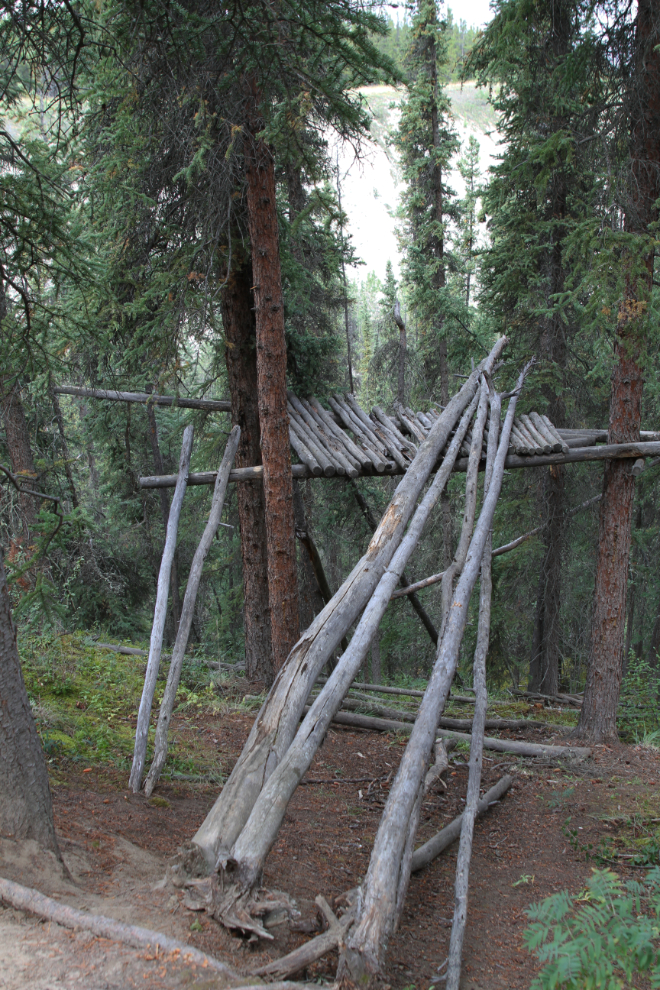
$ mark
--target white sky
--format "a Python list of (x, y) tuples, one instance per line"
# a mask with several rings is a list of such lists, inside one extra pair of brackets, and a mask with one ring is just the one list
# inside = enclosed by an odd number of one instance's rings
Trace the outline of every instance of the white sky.
[[(489, 8), (489, 0), (443, 0), (442, 5), (452, 10), (455, 22), (465, 20), (468, 26), (481, 27), (492, 19), (492, 13)], [(383, 4), (383, 10), (388, 13), (396, 21), (399, 12), (398, 5)]]
[(450, 0), (445, 5), (452, 10), (455, 23), (461, 20), (465, 20), (468, 26), (482, 27), (492, 19), (493, 14), (489, 8), (489, 0)]

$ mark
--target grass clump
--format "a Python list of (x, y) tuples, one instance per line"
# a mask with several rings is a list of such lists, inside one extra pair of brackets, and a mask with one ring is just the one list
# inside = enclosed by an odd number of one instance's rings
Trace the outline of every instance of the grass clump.
[[(133, 753), (135, 722), (144, 680), (145, 658), (125, 655), (98, 648), (84, 632), (68, 635), (21, 635), (18, 644), (28, 696), (51, 771), (75, 769), (77, 765), (129, 772)], [(211, 683), (208, 668), (187, 658), (177, 699), (181, 719), (171, 732), (168, 761), (164, 776), (174, 772), (196, 775), (221, 775), (216, 755), (201, 745), (196, 727), (191, 724), (200, 716), (227, 709), (227, 702), (221, 701)], [(168, 661), (164, 659), (153, 705), (156, 714), (163, 694)], [(153, 717), (148, 756), (150, 761), (155, 719)]]

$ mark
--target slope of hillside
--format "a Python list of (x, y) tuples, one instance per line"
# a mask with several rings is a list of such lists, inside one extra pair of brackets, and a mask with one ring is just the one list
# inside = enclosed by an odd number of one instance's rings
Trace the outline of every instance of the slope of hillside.
[[(400, 102), (404, 91), (382, 85), (361, 89), (372, 115), (372, 140), (366, 144), (359, 160), (351, 147), (338, 147), (342, 190), (342, 204), (349, 218), (349, 230), (355, 252), (364, 264), (354, 270), (357, 277), (363, 277), (365, 271), (374, 271), (380, 279), (384, 276), (385, 266), (389, 258), (398, 274), (400, 256), (394, 214), (398, 206), (401, 192), (401, 180), (395, 152), (391, 145), (391, 135), (398, 122)], [(498, 140), (496, 115), (488, 102), (486, 93), (472, 83), (451, 85), (447, 88), (455, 118), (455, 126), (462, 144), (466, 144), (471, 134), (479, 141), (481, 169), (484, 176), (496, 157)], [(462, 196), (465, 187), (455, 164), (448, 181), (449, 186)]]

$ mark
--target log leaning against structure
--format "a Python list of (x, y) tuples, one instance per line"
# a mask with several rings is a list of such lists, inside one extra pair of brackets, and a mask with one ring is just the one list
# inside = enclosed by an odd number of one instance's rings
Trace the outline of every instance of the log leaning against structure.
[(192, 841), (212, 870), (219, 860), (228, 859), (232, 848), (239, 836), (265, 783), (285, 755), (296, 733), (299, 720), (312, 687), (321, 670), (370, 599), (402, 539), (416, 502), (453, 429), (476, 392), (479, 377), (483, 369), (491, 370), (506, 342), (504, 338), (497, 342), (487, 360), (476, 368), (436, 422), (398, 487), (366, 552), (330, 602), (317, 617), (295, 646), (283, 668), (279, 672), (240, 756), (216, 803)]
[[(490, 381), (492, 369), (507, 340), (502, 338), (444, 409), (421, 413), (398, 404), (392, 417), (376, 406), (368, 416), (352, 395), (333, 395), (328, 411), (319, 402), (287, 394), (291, 445), (303, 463), (293, 466), (293, 477), (404, 475), (362, 559), (295, 646), (275, 682), (226, 786), (177, 867), (206, 874), (207, 911), (228, 927), (270, 938), (260, 919), (273, 901), (259, 892), (266, 857), (275, 840), (289, 802), (333, 721), (408, 731), (411, 737), (384, 810), (365, 882), (341, 921), (329, 917), (330, 932), (283, 959), (270, 964), (257, 975), (281, 978), (338, 944), (341, 950), (338, 977), (361, 983), (380, 977), (388, 938), (398, 925), (411, 873), (461, 833), (454, 922), (446, 985), (457, 990), (467, 905), (468, 872), (474, 821), (485, 805), (479, 798), (482, 748), (490, 747), (506, 751), (584, 756), (589, 750), (485, 739), (486, 717), (485, 669), (490, 607), (489, 561), (534, 535), (535, 530), (491, 552), (490, 529), (505, 468), (627, 457), (660, 456), (660, 435), (653, 433), (636, 444), (598, 446), (603, 431), (558, 431), (547, 418), (536, 413), (514, 415), (524, 371), (513, 394), (500, 436), (500, 404)], [(418, 583), (419, 588), (443, 579), (442, 629), (431, 679), (422, 699), (413, 724), (340, 711), (359, 702), (344, 702), (390, 599), (414, 589), (394, 590), (452, 471), (466, 471), (466, 496), (461, 539), (449, 570)], [(465, 814), (431, 841), (434, 852), (413, 849), (421, 804), (429, 779), (447, 762), (442, 739), (467, 738), (472, 746)], [(474, 668), (475, 714), (468, 736), (441, 715), (454, 677), (469, 601), (481, 565), (480, 617)], [(231, 470), (231, 439), (219, 473), (190, 474), (183, 453), (179, 476), (141, 479), (144, 488), (176, 485), (179, 504), (187, 483), (217, 485), (209, 522), (196, 556), (186, 598), (191, 613), (209, 531), (216, 532), (226, 483), (262, 478), (263, 468)], [(224, 400), (185, 400), (134, 393), (103, 393), (95, 389), (93, 397), (224, 411)], [(160, 712), (165, 742), (187, 631), (184, 627), (173, 653), (168, 700)], [(326, 662), (356, 620), (360, 619), (333, 672), (314, 697), (310, 692)], [(475, 525), (478, 472), (486, 467), (484, 500)], [(147, 681), (153, 681), (160, 614), (157, 610)], [(149, 792), (155, 783), (166, 752), (161, 745), (148, 781)], [(134, 763), (131, 784), (139, 786), (144, 759)], [(63, 394), (89, 394), (93, 391), (69, 388)], [(435, 745), (437, 759), (432, 772), (427, 769)], [(434, 471), (434, 478), (416, 509), (416, 503)], [(508, 788), (511, 778), (497, 785), (498, 795)], [(137, 735), (143, 743), (144, 724)]]

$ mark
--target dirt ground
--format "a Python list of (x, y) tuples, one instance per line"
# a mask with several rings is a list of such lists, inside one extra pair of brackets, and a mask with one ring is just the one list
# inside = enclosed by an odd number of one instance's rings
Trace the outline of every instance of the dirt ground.
[[(484, 790), (508, 770), (517, 778), (509, 794), (477, 823), (470, 881), (469, 917), (464, 954), (463, 990), (528, 988), (537, 967), (522, 943), (528, 905), (564, 888), (577, 892), (593, 868), (584, 851), (624, 834), (630, 842), (659, 811), (660, 753), (647, 747), (595, 748), (594, 757), (582, 763), (514, 761), (497, 752), (484, 762)], [(61, 771), (53, 793), (58, 836), (72, 879), (66, 879), (54, 858), (31, 845), (0, 840), (0, 874), (77, 907), (166, 933), (222, 959), (242, 974), (237, 986), (253, 968), (294, 948), (308, 937), (279, 925), (272, 943), (253, 946), (234, 938), (205, 916), (184, 909), (181, 892), (163, 881), (169, 857), (194, 834), (217, 795), (217, 788), (183, 782), (159, 786), (150, 802), (129, 793), (118, 774), (79, 770), (63, 778)], [(400, 740), (388, 735), (333, 728), (291, 804), (266, 870), (265, 885), (291, 893), (304, 919), (315, 917), (314, 897), (321, 892), (330, 902), (355, 885), (365, 873), (384, 800), (404, 748)], [(0, 908), (0, 987), (7, 990), (111, 990), (129, 988), (227, 987), (228, 982), (203, 969), (41, 922), (12, 909)], [(453, 906), (456, 845), (411, 880), (403, 922), (390, 943), (386, 977), (393, 989), (443, 987), (437, 971), (447, 956)], [(203, 745), (216, 750), (228, 772), (249, 731), (253, 716), (238, 713), (219, 722), (206, 716), (180, 723), (179, 732), (195, 732)], [(423, 842), (461, 812), (467, 777), (466, 753), (453, 752), (447, 794), (433, 793), (424, 806), (418, 841)], [(297, 976), (310, 982), (331, 982), (336, 967), (336, 953)], [(619, 859), (614, 867), (623, 877), (634, 875), (634, 867)]]

